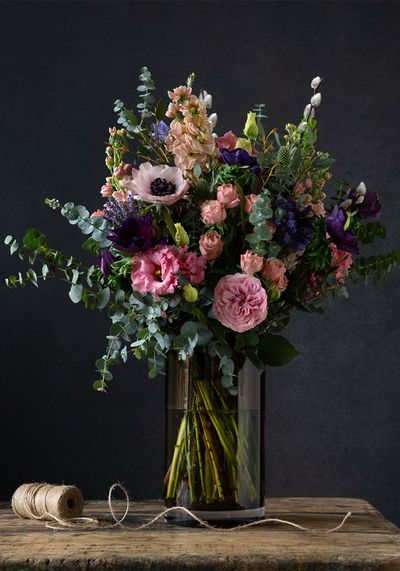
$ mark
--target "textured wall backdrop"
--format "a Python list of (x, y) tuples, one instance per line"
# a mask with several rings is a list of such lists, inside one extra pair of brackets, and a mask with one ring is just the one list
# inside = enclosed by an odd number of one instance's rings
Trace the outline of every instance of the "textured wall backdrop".
[[(145, 63), (152, 71), (160, 93), (182, 82), (193, 69), (197, 74), (196, 87), (208, 89), (214, 96), (214, 109), (219, 115), (218, 131), (241, 129), (246, 113), (256, 102), (266, 102), (270, 127), (297, 121), (310, 92), (309, 81), (317, 74), (324, 76), (322, 106), (318, 112), (320, 145), (338, 159), (333, 173), (357, 184), (362, 179), (381, 194), (390, 237), (384, 247), (378, 243), (376, 251), (400, 246), (399, 155), (400, 37), (398, 31), (400, 5), (395, 2), (276, 2), (1, 2), (0, 7), (0, 100), (1, 233), (19, 235), (31, 224), (45, 231), (51, 244), (78, 255), (80, 236), (62, 217), (42, 206), (46, 196), (82, 203), (95, 210), (100, 201), (98, 192), (104, 178), (103, 151), (108, 126), (114, 124), (113, 102), (117, 97), (135, 106), (138, 69)], [(0, 421), (1, 447), (0, 498), (6, 499), (20, 482), (38, 480), (77, 483), (87, 497), (105, 497), (108, 485), (117, 480), (125, 481), (135, 499), (161, 496), (164, 438), (163, 379), (149, 381), (139, 362), (120, 368), (107, 396), (91, 391), (95, 360), (102, 352), (108, 324), (106, 315), (85, 313), (83, 307), (72, 305), (62, 284), (47, 284), (38, 290), (10, 291), (1, 285), (2, 319)], [(351, 299), (327, 303), (325, 316), (295, 315), (286, 333), (302, 354), (287, 367), (269, 371), (267, 387), (267, 489), (269, 495), (363, 496), (400, 524), (399, 502), (400, 442), (400, 308), (399, 293), (400, 273), (376, 287), (350, 287)], [(1, 247), (1, 276), (17, 271), (20, 264)]]

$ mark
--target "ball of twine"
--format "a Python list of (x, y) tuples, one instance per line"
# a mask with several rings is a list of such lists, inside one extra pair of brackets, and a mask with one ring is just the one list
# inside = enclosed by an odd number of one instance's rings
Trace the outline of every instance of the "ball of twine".
[(81, 491), (77, 487), (70, 485), (53, 485), (45, 483), (28, 483), (20, 486), (14, 493), (12, 497), (12, 508), (15, 514), (23, 518), (46, 520), (51, 520), (55, 518), (62, 520), (79, 517), (82, 513), (84, 501)]

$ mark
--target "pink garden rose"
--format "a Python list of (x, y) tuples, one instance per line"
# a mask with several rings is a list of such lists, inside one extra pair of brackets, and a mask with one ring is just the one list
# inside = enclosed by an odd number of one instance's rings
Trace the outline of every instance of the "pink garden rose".
[(285, 264), (280, 260), (276, 258), (271, 257), (266, 260), (264, 267), (261, 273), (264, 278), (268, 281), (278, 286), (279, 290), (283, 291), (286, 289), (288, 281), (287, 277), (285, 276), (286, 268)]
[(167, 246), (156, 246), (155, 248), (147, 250), (146, 252), (135, 255), (132, 259), (131, 280), (133, 289), (143, 293), (147, 292), (156, 295), (173, 294), (178, 283), (177, 274), (180, 268), (179, 260), (172, 249)]
[(330, 243), (329, 246), (332, 252), (331, 266), (336, 268), (335, 273), (335, 278), (339, 283), (343, 284), (350, 268), (353, 262), (352, 255), (345, 251), (341, 250), (337, 248), (336, 244)]
[(247, 214), (251, 214), (252, 212), (253, 204), (257, 201), (258, 197), (257, 195), (253, 194), (249, 194), (244, 197), (244, 209)]
[(217, 137), (215, 140), (218, 147), (227, 149), (230, 151), (234, 150), (236, 144), (237, 138), (231, 130), (227, 132), (221, 137)]
[(217, 200), (226, 208), (233, 208), (239, 204), (240, 204), (240, 198), (238, 192), (234, 184), (224, 184), (217, 187)]
[(227, 215), (224, 206), (217, 200), (206, 200), (201, 206), (201, 217), (204, 222), (211, 225), (213, 224), (217, 224), (225, 220)]
[(250, 250), (247, 250), (245, 254), (241, 255), (240, 262), (242, 271), (246, 274), (252, 275), (257, 272), (260, 272), (264, 264), (264, 259)]
[(217, 258), (222, 252), (223, 248), (223, 241), (219, 233), (214, 230), (210, 230), (201, 236), (199, 242), (199, 248), (202, 255), (206, 257), (207, 260), (213, 260)]
[(226, 275), (220, 279), (214, 291), (214, 302), (212, 307), (212, 311), (217, 320), (230, 329), (240, 333), (250, 330), (266, 319), (268, 308), (268, 296), (259, 279), (255, 277), (245, 274), (237, 273), (232, 275)]

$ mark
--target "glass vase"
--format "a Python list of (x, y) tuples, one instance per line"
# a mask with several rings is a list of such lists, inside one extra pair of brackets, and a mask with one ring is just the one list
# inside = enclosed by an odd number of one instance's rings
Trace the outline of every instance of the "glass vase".
[[(203, 350), (197, 348), (193, 356), (185, 361), (178, 360), (177, 356), (171, 352), (168, 357), (166, 396), (166, 472), (164, 482), (164, 498), (166, 507), (184, 506), (203, 519), (219, 525), (232, 525), (257, 520), (265, 515), (264, 500), (264, 379), (250, 361), (246, 361), (239, 366), (235, 380), (237, 395), (222, 386), (218, 360), (211, 357)], [(174, 523), (195, 525), (194, 520), (184, 512), (178, 511), (168, 514), (167, 519)]]

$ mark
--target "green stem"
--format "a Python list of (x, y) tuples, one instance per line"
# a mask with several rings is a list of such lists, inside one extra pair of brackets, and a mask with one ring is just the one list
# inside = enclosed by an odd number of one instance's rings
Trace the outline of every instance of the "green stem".
[(187, 422), (187, 413), (185, 413), (182, 419), (178, 434), (177, 440), (175, 446), (171, 467), (167, 490), (167, 498), (173, 498), (175, 494), (178, 481), (179, 468), (180, 460), (182, 453), (182, 449), (184, 444)]

